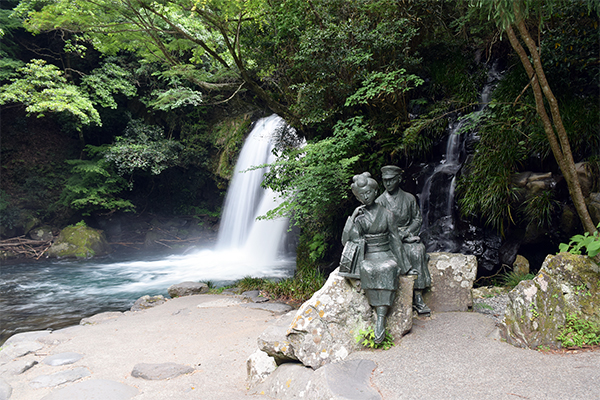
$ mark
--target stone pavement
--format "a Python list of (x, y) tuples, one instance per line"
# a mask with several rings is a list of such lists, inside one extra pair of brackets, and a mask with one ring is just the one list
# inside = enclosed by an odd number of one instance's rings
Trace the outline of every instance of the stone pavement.
[(554, 354), (515, 347), (501, 340), (493, 319), (478, 313), (468, 312), (435, 313), (431, 318), (415, 319), (412, 331), (402, 339), (400, 344), (387, 351), (365, 351), (350, 355), (349, 359), (361, 359), (374, 361), (378, 365), (372, 376), (372, 383), (378, 388), (384, 399), (442, 399), (479, 400), (483, 399), (576, 400), (600, 399), (600, 351), (563, 354)]
[[(246, 304), (230, 296), (199, 295), (173, 299), (157, 307), (135, 312), (101, 314), (86, 320), (87, 324), (55, 331), (20, 334), (8, 339), (0, 353), (0, 376), (12, 389), (11, 400), (23, 400), (56, 399), (65, 400), (86, 399), (116, 400), (133, 398), (137, 400), (190, 399), (214, 399), (235, 400), (250, 397), (246, 392), (246, 359), (257, 348), (256, 339), (278, 315), (262, 309), (252, 308), (254, 303)], [(51, 355), (65, 358), (82, 356), (71, 363), (59, 364), (44, 362)], [(174, 370), (188, 372), (170, 378), (163, 376)], [(156, 374), (156, 379), (142, 378), (143, 374)], [(2, 383), (0, 381), (0, 399), (3, 399)]]
[[(247, 398), (270, 399), (267, 395), (252, 395), (247, 392), (246, 360), (257, 348), (257, 337), (280, 316), (256, 307), (256, 303), (244, 304), (231, 296), (197, 295), (170, 300), (159, 306), (138, 312), (106, 313), (88, 319), (86, 324), (60, 330), (21, 334), (9, 339), (0, 352), (0, 399), (22, 400), (95, 400), (215, 399), (234, 400)], [(412, 331), (389, 351), (361, 351), (349, 355), (346, 366), (355, 365), (357, 370), (373, 371), (366, 383), (373, 385), (368, 398), (404, 399), (600, 399), (600, 351), (572, 354), (550, 354), (516, 348), (500, 340), (493, 319), (477, 313), (452, 313), (436, 313), (430, 318), (415, 319)], [(348, 390), (348, 383), (358, 378), (344, 375), (344, 364), (332, 369), (321, 368), (331, 398), (364, 400)], [(277, 394), (273, 398), (299, 398), (301, 391)]]

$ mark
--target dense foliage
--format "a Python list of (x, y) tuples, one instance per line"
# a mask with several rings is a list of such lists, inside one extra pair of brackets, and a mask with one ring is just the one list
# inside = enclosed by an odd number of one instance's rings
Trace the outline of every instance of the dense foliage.
[[(547, 123), (540, 123), (540, 115), (546, 114), (544, 102), (528, 89), (538, 78), (529, 79), (522, 65), (514, 61), (511, 69), (507, 72), (494, 94), (494, 100), (479, 121), (481, 141), (467, 175), (463, 175), (459, 189), (463, 195), (459, 201), (465, 214), (483, 216), (486, 222), (503, 232), (505, 228), (519, 220), (540, 226), (548, 226), (560, 204), (553, 197), (553, 191), (544, 191), (524, 199), (519, 196), (518, 190), (511, 182), (512, 175), (524, 167), (557, 170), (555, 166), (543, 166), (553, 153), (558, 165), (566, 180), (572, 197), (569, 177), (561, 160), (567, 154), (578, 162), (588, 160), (593, 169), (597, 168), (600, 141), (600, 137), (597, 133), (600, 115), (597, 100), (599, 47), (591, 44), (598, 31), (598, 13), (590, 14), (585, 2), (569, 2), (565, 4), (533, 2), (524, 2), (524, 9), (531, 5), (530, 13), (544, 19), (542, 25), (530, 29), (545, 29), (539, 34), (541, 52), (544, 56), (544, 71), (560, 106), (552, 108), (552, 123), (546, 115)], [(486, 4), (497, 18), (508, 24), (504, 19), (511, 10), (512, 5), (491, 1)], [(561, 136), (558, 124), (562, 129), (564, 138), (560, 140), (560, 147), (554, 136)], [(557, 143), (555, 148), (550, 144), (554, 139)], [(581, 28), (571, 31), (575, 25)]]
[(20, 78), (11, 78), (11, 83), (2, 87), (0, 93), (0, 105), (11, 103), (21, 103), (25, 106), (28, 113), (36, 114), (42, 118), (46, 112), (64, 112), (70, 114), (77, 120), (76, 124), (79, 128), (83, 125), (88, 125), (92, 123), (101, 124), (99, 115), (92, 103), (78, 87), (68, 83), (62, 71), (53, 65), (49, 65), (43, 60), (33, 60), (25, 66), (17, 69)]
[[(598, 89), (598, 10), (583, 1), (543, 1), (539, 2), (403, 0), (155, 0), (18, 0), (2, 2), (0, 13), (0, 101), (4, 113), (24, 112), (56, 122), (65, 137), (78, 139), (79, 152), (68, 161), (70, 171), (55, 180), (63, 194), (47, 201), (68, 213), (95, 214), (137, 209), (160, 212), (193, 214), (198, 210), (216, 212), (250, 121), (268, 110), (284, 117), (294, 129), (282, 132), (279, 157), (263, 183), (283, 194), (285, 202), (268, 215), (291, 215), (302, 228), (302, 240), (311, 263), (328, 258), (338, 245), (342, 221), (356, 204), (349, 196), (348, 184), (353, 174), (368, 170), (376, 176), (380, 167), (391, 162), (406, 168), (422, 164), (444, 136), (448, 123), (470, 114), (462, 133), (476, 130), (472, 156), (463, 171), (458, 190), (462, 214), (506, 233), (512, 226), (549, 226), (566, 201), (549, 190), (523, 199), (510, 180), (515, 173), (526, 170), (558, 172), (531, 88), (531, 81), (503, 32), (504, 10), (516, 3), (529, 7), (524, 22), (539, 42), (544, 70), (556, 96), (575, 162), (588, 161), (591, 168), (597, 168), (600, 151)], [(493, 60), (505, 71), (489, 106), (481, 112), (479, 94)], [(3, 167), (12, 168), (20, 157), (3, 140)], [(6, 210), (25, 205), (2, 194), (1, 208)], [(303, 146), (289, 146), (292, 130), (307, 139)], [(2, 185), (12, 187), (8, 179), (19, 174), (7, 174)]]

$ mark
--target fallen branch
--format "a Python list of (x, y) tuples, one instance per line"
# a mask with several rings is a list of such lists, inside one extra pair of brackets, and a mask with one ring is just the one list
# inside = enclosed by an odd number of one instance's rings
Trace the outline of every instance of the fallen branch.
[(29, 239), (24, 236), (19, 236), (7, 239), (0, 240), (0, 251), (6, 252), (16, 256), (21, 256), (27, 258), (34, 258), (39, 260), (44, 253), (51, 247), (53, 240), (37, 240)]

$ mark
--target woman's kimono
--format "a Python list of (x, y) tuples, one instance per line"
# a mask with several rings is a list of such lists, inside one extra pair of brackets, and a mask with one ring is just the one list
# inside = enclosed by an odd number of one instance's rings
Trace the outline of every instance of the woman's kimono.
[[(403, 250), (397, 231), (393, 214), (383, 207), (374, 203), (370, 209), (363, 206), (358, 208), (359, 214), (353, 219), (349, 216), (341, 239), (346, 249), (354, 247), (353, 262), (353, 269), (340, 275), (358, 278), (361, 280), (361, 287), (365, 290), (371, 306), (391, 306), (398, 286), (398, 276), (407, 272), (399, 269), (410, 265)], [(345, 250), (346, 257), (349, 251)]]

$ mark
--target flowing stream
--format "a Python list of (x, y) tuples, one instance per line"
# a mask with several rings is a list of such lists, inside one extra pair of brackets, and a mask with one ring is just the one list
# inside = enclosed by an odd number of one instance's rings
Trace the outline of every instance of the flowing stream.
[(446, 144), (446, 148), (441, 160), (437, 163), (431, 164), (426, 167), (432, 171), (427, 175), (419, 195), (420, 205), (423, 218), (423, 222), (421, 230), (428, 252), (442, 251), (447, 252), (461, 252), (461, 243), (465, 240), (456, 236), (456, 207), (455, 196), (456, 178), (466, 158), (465, 142), (467, 135), (473, 135), (473, 132), (462, 132), (466, 123), (472, 118), (483, 111), (490, 101), (492, 92), (501, 76), (495, 63), (488, 73), (488, 78), (480, 96), (480, 103), (478, 109), (450, 124)]
[(129, 309), (135, 300), (144, 295), (167, 295), (167, 287), (185, 281), (209, 281), (218, 286), (229, 284), (247, 276), (279, 279), (292, 276), (295, 266), (295, 254), (283, 252), (282, 247), (287, 230), (288, 220), (257, 221), (256, 217), (262, 215), (277, 204), (275, 193), (259, 188), (265, 170), (242, 172), (254, 165), (260, 165), (273, 161), (272, 148), (272, 136), (285, 121), (275, 115), (258, 121), (245, 143), (236, 166), (236, 174), (229, 189), (217, 245), (211, 243), (182, 255), (161, 256), (157, 255), (111, 256), (99, 259), (79, 260), (47, 260), (1, 266), (0, 272), (0, 344), (14, 333), (51, 328), (55, 329), (76, 324), (83, 318), (104, 311), (123, 311)]

